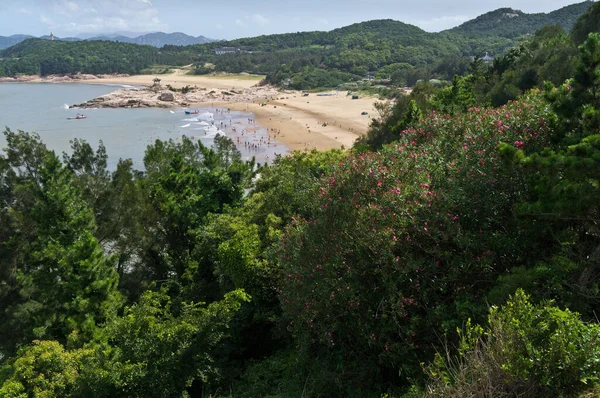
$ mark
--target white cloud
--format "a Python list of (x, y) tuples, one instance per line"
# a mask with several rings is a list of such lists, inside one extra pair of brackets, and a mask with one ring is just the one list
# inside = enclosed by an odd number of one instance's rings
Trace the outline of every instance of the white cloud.
[[(60, 31), (71, 34), (75, 34), (83, 32), (90, 33), (110, 33), (116, 31), (149, 31), (168, 30), (168, 26), (161, 21), (158, 11), (150, 0), (36, 0), (39, 7), (49, 15), (43, 23), (47, 25), (53, 25), (54, 29)], [(53, 20), (50, 16), (55, 17), (56, 22), (48, 23)]]
[(269, 19), (260, 14), (254, 14), (250, 16), (246, 16), (242, 19), (239, 19), (239, 18), (235, 20), (235, 24), (241, 27), (246, 27), (250, 25), (266, 26), (270, 23)]
[(53, 26), (55, 25), (55, 22), (50, 18), (42, 14), (41, 16), (40, 14), (40, 22), (46, 25)]
[(260, 14), (254, 14), (250, 19), (256, 24), (261, 26), (268, 25), (270, 21), (269, 20), (269, 19), (265, 17)]
[(416, 25), (427, 31), (437, 32), (457, 26), (470, 19), (470, 17), (462, 15), (456, 16), (445, 16), (433, 18), (428, 20), (424, 20), (416, 21), (415, 24)]
[(31, 13), (31, 11), (25, 8), (21, 8), (15, 11), (17, 12), (17, 13), (26, 15), (30, 15)]

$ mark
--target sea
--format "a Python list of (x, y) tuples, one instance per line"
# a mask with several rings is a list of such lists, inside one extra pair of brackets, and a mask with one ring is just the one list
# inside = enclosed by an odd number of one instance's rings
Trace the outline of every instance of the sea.
[[(62, 152), (70, 152), (70, 141), (76, 138), (83, 139), (96, 149), (101, 140), (107, 149), (109, 168), (114, 170), (120, 159), (132, 159), (135, 169), (144, 170), (143, 160), (146, 147), (158, 140), (173, 140), (179, 143), (183, 136), (199, 141), (211, 147), (217, 134), (223, 134), (234, 140), (244, 160), (255, 158), (258, 163), (271, 163), (277, 154), (284, 154), (288, 151), (285, 146), (269, 139), (267, 129), (253, 123), (254, 114), (210, 107), (194, 109), (198, 114), (186, 115), (183, 108), (167, 109), (144, 108), (124, 109), (69, 109), (69, 105), (81, 103), (116, 90), (124, 86), (63, 83), (1, 83), (0, 88), (0, 132), (9, 127), (12, 131), (20, 130), (38, 133), (47, 147), (62, 157)], [(81, 112), (88, 118), (80, 120), (67, 120)], [(0, 150), (6, 147), (5, 135), (0, 133)]]

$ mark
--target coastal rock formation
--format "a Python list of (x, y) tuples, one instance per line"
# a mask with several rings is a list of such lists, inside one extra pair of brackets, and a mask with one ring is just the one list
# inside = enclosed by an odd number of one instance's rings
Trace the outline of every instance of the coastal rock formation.
[(81, 104), (72, 105), (71, 108), (81, 109), (92, 108), (149, 108), (153, 107), (164, 108), (168, 108), (174, 106), (184, 106), (185, 101), (184, 98), (176, 97), (174, 93), (166, 93), (156, 94), (154, 91), (146, 89), (121, 89), (100, 97), (93, 99)]
[(173, 93), (169, 92), (164, 92), (159, 95), (158, 99), (161, 101), (167, 102), (171, 102), (175, 101), (175, 99)]
[(71, 108), (85, 109), (88, 108), (145, 108), (154, 107), (161, 108), (186, 107), (192, 104), (212, 102), (249, 102), (258, 99), (266, 99), (278, 96), (280, 92), (275, 87), (265, 86), (261, 87), (253, 87), (249, 89), (236, 91), (232, 90), (208, 90), (195, 88), (185, 94), (180, 92), (162, 91), (157, 92), (156, 87), (152, 87), (131, 89), (121, 89), (103, 96), (93, 99), (81, 104), (72, 105)]

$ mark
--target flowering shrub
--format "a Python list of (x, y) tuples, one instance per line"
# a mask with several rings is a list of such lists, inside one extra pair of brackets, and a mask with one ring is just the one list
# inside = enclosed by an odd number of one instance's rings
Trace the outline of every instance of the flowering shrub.
[(312, 203), (312, 219), (296, 218), (287, 228), (279, 248), (284, 276), (278, 288), (284, 312), (289, 318), (289, 326), (299, 346), (312, 354), (339, 355), (343, 363), (336, 372), (340, 378), (354, 376), (348, 369), (375, 368), (408, 377), (419, 372), (419, 362), (432, 355), (431, 346), (439, 342), (439, 333), (455, 330), (463, 318), (484, 316), (486, 309), (482, 299), (499, 272), (523, 260), (527, 255), (522, 237), (529, 232), (513, 218), (513, 205), (529, 193), (523, 177), (505, 161), (502, 148), (512, 146), (511, 156), (544, 148), (551, 131), (552, 114), (537, 92), (498, 109), (472, 109), (466, 114), (453, 117), (434, 113), (414, 127), (402, 132), (398, 143), (386, 147), (377, 153), (355, 155), (340, 164), (334, 172), (324, 177)]

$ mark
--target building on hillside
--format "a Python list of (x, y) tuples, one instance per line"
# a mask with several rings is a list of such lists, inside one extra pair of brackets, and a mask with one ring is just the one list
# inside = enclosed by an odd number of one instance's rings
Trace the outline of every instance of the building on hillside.
[(486, 52), (484, 56), (480, 57), (470, 56), (471, 61), (476, 61), (474, 60), (478, 58), (481, 59), (485, 64), (489, 64), (493, 62), (494, 61), (494, 57), (491, 56)]
[(486, 53), (482, 58), (483, 62), (487, 64), (493, 62), (494, 58), (494, 57), (489, 56), (487, 52)]
[(216, 48), (214, 51), (216, 55), (233, 54), (237, 54), (241, 53), (241, 50), (239, 48), (231, 47), (223, 47), (219, 48)]

